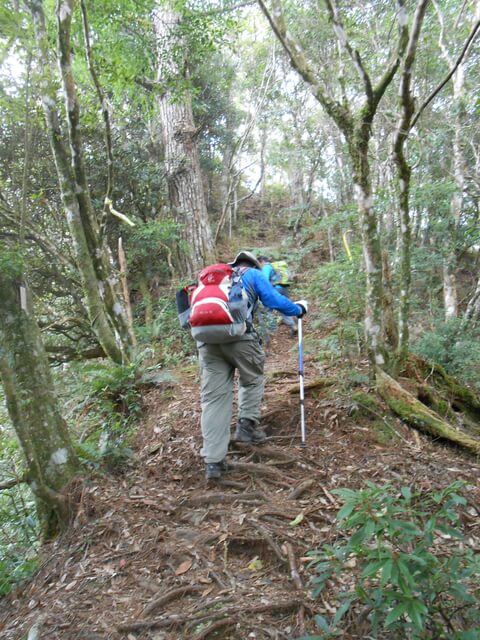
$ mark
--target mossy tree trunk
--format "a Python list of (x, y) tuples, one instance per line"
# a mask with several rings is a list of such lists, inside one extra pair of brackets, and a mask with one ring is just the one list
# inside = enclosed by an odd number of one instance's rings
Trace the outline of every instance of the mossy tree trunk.
[(56, 168), (61, 197), (74, 247), (76, 264), (80, 274), (88, 314), (93, 331), (107, 356), (117, 363), (128, 362), (133, 339), (127, 321), (118, 275), (113, 268), (109, 250), (101, 233), (95, 212), (92, 205), (84, 161), (83, 145), (81, 135), (80, 112), (75, 83), (72, 72), (73, 65), (70, 40), (71, 22), (75, 4), (74, 0), (59, 0), (57, 7), (58, 45), (58, 59), (62, 80), (62, 85), (67, 117), (66, 127), (68, 131), (70, 152), (64, 139), (61, 121), (57, 107), (57, 87), (49, 43), (42, 0), (28, 0), (28, 6), (32, 16), (36, 40), (39, 66), (43, 72), (41, 91), (42, 104)]
[(68, 494), (68, 487), (80, 473), (80, 465), (73, 448), (66, 424), (59, 410), (49, 366), (38, 326), (32, 314), (31, 301), (21, 275), (1, 269), (0, 278), (0, 373), (6, 397), (8, 411), (25, 457), (27, 469), (26, 479), (35, 496), (43, 540), (47, 540), (53, 537), (70, 522), (75, 500)]

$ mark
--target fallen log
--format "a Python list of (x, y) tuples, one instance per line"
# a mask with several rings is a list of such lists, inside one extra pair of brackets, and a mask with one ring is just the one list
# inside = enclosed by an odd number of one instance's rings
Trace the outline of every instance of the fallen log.
[(432, 410), (427, 407), (410, 393), (400, 386), (401, 385), (381, 369), (376, 370), (376, 382), (378, 392), (392, 410), (405, 422), (436, 438), (446, 439), (458, 445), (463, 447), (477, 455), (480, 454), (480, 440), (470, 436), (453, 426)]

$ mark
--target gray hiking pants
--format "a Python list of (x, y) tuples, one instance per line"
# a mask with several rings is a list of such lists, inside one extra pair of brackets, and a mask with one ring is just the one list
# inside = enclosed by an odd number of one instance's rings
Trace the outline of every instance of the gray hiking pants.
[(264, 369), (265, 355), (258, 339), (252, 336), (252, 339), (243, 339), (227, 344), (219, 345), (203, 344), (199, 349), (199, 358), (201, 374), (201, 425), (203, 440), (203, 446), (200, 452), (206, 463), (220, 462), (226, 455), (230, 438), (235, 368), (239, 373), (239, 396), (238, 401), (239, 409), (238, 418), (247, 418), (258, 423), (260, 418), (260, 410), (264, 389)]

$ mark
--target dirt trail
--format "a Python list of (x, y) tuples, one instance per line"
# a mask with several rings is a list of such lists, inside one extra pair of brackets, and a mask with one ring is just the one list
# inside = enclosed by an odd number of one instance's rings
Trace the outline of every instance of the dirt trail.
[[(44, 561), (35, 579), (0, 604), (0, 631), (3, 640), (21, 640), (35, 623), (42, 631), (38, 638), (65, 640), (133, 639), (175, 640), (296, 638), (315, 631), (313, 613), (334, 611), (334, 602), (311, 600), (308, 590), (307, 551), (337, 538), (334, 515), (340, 505), (330, 491), (336, 487), (359, 487), (368, 479), (380, 484), (388, 479), (405, 484), (414, 482), (426, 487), (445, 484), (459, 478), (479, 481), (480, 469), (470, 458), (432, 442), (398, 423), (399, 440), (384, 445), (366, 418), (360, 423), (349, 416), (348, 394), (339, 386), (320, 386), (306, 394), (308, 447), (302, 450), (299, 446), (299, 415), (298, 394), (289, 392), (297, 380), (296, 348), (285, 327), (278, 329), (268, 360), (264, 413), (269, 442), (259, 448), (232, 446), (229, 458), (235, 468), (218, 484), (206, 484), (200, 450), (198, 382), (195, 367), (178, 372), (179, 384), (153, 391), (145, 396), (146, 417), (137, 437), (135, 463), (118, 477), (96, 476), (84, 488), (80, 512), (68, 534), (44, 550)], [(307, 356), (305, 368), (307, 380), (335, 373), (323, 369)]]

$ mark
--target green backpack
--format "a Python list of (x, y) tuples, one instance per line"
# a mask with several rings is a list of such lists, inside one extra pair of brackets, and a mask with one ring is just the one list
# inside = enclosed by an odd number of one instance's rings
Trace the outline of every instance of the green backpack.
[(279, 260), (271, 263), (271, 265), (274, 270), (274, 274), (272, 274), (271, 280), (272, 284), (276, 285), (289, 286), (290, 282), (290, 276), (287, 263), (283, 260)]

